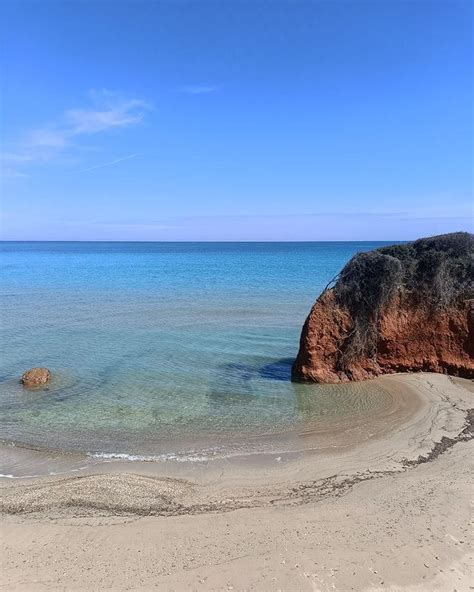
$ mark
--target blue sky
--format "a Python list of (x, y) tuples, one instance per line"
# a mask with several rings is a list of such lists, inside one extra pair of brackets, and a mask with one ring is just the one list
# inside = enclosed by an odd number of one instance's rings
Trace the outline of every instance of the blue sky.
[(2, 2), (1, 199), (2, 214), (1, 237), (10, 240), (399, 240), (457, 230), (472, 230), (472, 2), (432, 1), (229, 2), (85, 1), (55, 2)]

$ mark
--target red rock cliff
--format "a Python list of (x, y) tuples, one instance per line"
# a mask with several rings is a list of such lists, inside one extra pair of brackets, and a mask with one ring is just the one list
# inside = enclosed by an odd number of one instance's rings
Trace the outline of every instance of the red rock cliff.
[(293, 366), (293, 380), (332, 383), (366, 379), (386, 373), (421, 371), (444, 372), (474, 379), (474, 297), (472, 288), (474, 237), (467, 233), (454, 233), (356, 255), (342, 271), (334, 287), (325, 291), (314, 305), (303, 327), (298, 355)]

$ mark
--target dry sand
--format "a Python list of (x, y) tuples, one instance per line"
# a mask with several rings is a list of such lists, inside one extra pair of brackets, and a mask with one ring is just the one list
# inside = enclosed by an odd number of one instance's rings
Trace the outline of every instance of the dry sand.
[(247, 461), (212, 462), (203, 466), (111, 463), (97, 466), (78, 477), (1, 482), (2, 542), (1, 587), (6, 590), (295, 590), (324, 591), (367, 590), (456, 591), (473, 590), (471, 511), (473, 452), (472, 429), (473, 383), (430, 374), (388, 376), (378, 380), (401, 402), (386, 420), (386, 430), (352, 445), (259, 463)]

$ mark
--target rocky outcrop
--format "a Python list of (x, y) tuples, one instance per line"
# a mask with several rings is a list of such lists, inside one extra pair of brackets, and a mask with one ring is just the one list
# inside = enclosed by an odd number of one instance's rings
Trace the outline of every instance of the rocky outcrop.
[(332, 383), (366, 379), (387, 373), (421, 371), (442, 372), (474, 379), (474, 301), (473, 278), (474, 236), (467, 233), (453, 233), (358, 254), (344, 267), (333, 285), (325, 290), (314, 305), (303, 327), (298, 355), (293, 365), (292, 374), (293, 380)]
[(50, 370), (47, 368), (37, 367), (31, 369), (27, 371), (22, 375), (21, 382), (25, 387), (34, 388), (40, 387), (45, 385), (50, 382), (52, 376)]

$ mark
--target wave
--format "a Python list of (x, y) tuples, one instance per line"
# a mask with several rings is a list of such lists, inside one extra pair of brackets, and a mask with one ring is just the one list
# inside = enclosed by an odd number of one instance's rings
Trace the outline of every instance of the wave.
[(115, 460), (147, 462), (162, 462), (166, 461), (187, 462), (205, 462), (217, 458), (217, 453), (207, 455), (192, 452), (183, 454), (171, 453), (166, 453), (155, 455), (142, 455), (123, 453), (87, 453), (88, 458), (97, 459), (105, 461), (110, 460)]

